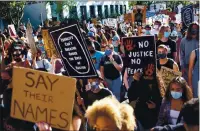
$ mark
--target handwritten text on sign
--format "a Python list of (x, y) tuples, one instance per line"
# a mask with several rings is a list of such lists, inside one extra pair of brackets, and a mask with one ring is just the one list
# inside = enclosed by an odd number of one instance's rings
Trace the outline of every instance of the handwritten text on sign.
[(129, 75), (131, 75), (137, 72), (143, 72), (143, 69), (146, 65), (151, 64), (155, 65), (155, 50), (154, 37), (152, 36), (144, 36), (140, 37), (131, 37), (123, 38), (123, 43), (125, 48), (127, 60), (128, 60), (128, 65), (127, 70)]
[(179, 76), (182, 76), (182, 73), (180, 72), (176, 72), (173, 70), (162, 66), (160, 72), (160, 73), (162, 76), (163, 82), (164, 80), (165, 87), (167, 87), (171, 81), (175, 78)]
[[(15, 67), (13, 75), (13, 90), (11, 110), (11, 116), (15, 118), (33, 122), (39, 122), (43, 121), (48, 123), (53, 127), (64, 130), (69, 130), (72, 114), (73, 105), (75, 92), (75, 87), (76, 81), (75, 79), (62, 76), (53, 75), (45, 72), (41, 72), (29, 69)], [(69, 86), (67, 87), (63, 85)]]
[(97, 74), (93, 64), (87, 48), (86, 49), (86, 44), (83, 38), (79, 28), (77, 24), (73, 24), (65, 27), (59, 27), (56, 29), (54, 29), (50, 30), (50, 34), (53, 40), (57, 50), (60, 54), (62, 60), (64, 64), (68, 76), (75, 77), (93, 77), (97, 76)]

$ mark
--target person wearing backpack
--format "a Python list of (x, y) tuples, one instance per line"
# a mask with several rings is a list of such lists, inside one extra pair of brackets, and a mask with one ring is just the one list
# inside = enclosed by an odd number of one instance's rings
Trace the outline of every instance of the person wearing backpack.
[(34, 58), (32, 66), (33, 69), (40, 70), (41, 71), (50, 72), (51, 66), (50, 62), (46, 59), (42, 59), (41, 54), (42, 56), (42, 54), (41, 50), (37, 49), (37, 53)]

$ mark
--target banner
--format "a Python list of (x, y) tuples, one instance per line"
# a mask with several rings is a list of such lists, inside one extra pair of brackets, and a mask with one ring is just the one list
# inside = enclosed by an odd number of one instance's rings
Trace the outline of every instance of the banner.
[(50, 58), (53, 56), (58, 56), (57, 52), (55, 48), (52, 40), (49, 34), (48, 29), (42, 29), (42, 34), (44, 42), (44, 46), (46, 51), (47, 57)]
[(193, 7), (193, 5), (189, 5), (187, 6), (182, 8), (181, 11), (181, 16), (182, 22), (183, 30), (186, 30), (189, 26), (194, 20)]
[(137, 72), (145, 73), (144, 72), (143, 70), (146, 68), (149, 68), (151, 71), (156, 72), (156, 64), (155, 45), (154, 36), (141, 36), (139, 37), (126, 37), (122, 38), (123, 44), (124, 44), (126, 61), (128, 66), (127, 69), (128, 75), (132, 75)]
[(134, 23), (137, 25), (141, 25), (139, 26), (145, 25), (146, 21), (146, 6), (142, 5), (137, 5), (133, 6), (133, 11), (134, 15), (133, 13), (134, 19)]
[(169, 83), (175, 78), (179, 76), (182, 76), (182, 73), (180, 72), (176, 72), (173, 70), (166, 67), (163, 67), (162, 65), (160, 72), (160, 73), (162, 76), (163, 82), (164, 80), (165, 87), (168, 87)]
[(50, 29), (50, 34), (53, 40), (55, 46), (61, 57), (62, 61), (63, 61), (66, 72), (66, 75), (77, 78), (87, 78), (96, 77), (98, 76), (95, 68), (92, 62), (88, 49), (87, 49), (85, 41), (80, 30), (80, 29), (77, 24), (74, 24), (64, 27), (55, 28), (51, 30)]
[(34, 123), (39, 122), (46, 122), (51, 126), (63, 130), (69, 130), (72, 117), (73, 108), (75, 92), (76, 88), (76, 80), (72, 78), (52, 74), (25, 68), (14, 67), (13, 72), (13, 80), (12, 78), (13, 89), (12, 96), (11, 111), (10, 115), (14, 118), (32, 122)]
[(12, 24), (13, 25), (8, 25), (9, 35), (12, 37), (16, 37), (17, 35), (14, 25)]

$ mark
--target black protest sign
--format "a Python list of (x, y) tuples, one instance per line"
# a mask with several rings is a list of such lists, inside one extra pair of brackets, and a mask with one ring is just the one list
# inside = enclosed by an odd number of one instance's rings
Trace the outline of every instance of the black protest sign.
[[(155, 49), (155, 45), (154, 36), (141, 36), (139, 37), (126, 37), (122, 38), (125, 49), (125, 53), (127, 62), (127, 69), (128, 75), (132, 75), (137, 72), (146, 73), (147, 73), (146, 76), (147, 74), (152, 72), (151, 76), (156, 70), (156, 60)], [(151, 72), (146, 72), (146, 71), (150, 71)], [(145, 72), (144, 70), (145, 68)]]
[(95, 68), (93, 64), (87, 48), (86, 45), (85, 41), (83, 37), (79, 27), (78, 24), (75, 23), (75, 24), (64, 26), (66, 27), (60, 27), (51, 29), (49, 32), (52, 38), (57, 51), (58, 51), (64, 64), (65, 69), (66, 71), (66, 75), (77, 78), (87, 78), (96, 77), (98, 76), (96, 72)]
[(186, 30), (189, 26), (194, 20), (193, 7), (193, 5), (189, 5), (187, 6), (182, 8), (181, 11), (181, 17), (183, 25), (183, 30)]

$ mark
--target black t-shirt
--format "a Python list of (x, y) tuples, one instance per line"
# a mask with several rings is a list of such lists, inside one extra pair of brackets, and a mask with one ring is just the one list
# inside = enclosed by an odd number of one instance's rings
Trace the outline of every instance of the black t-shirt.
[(96, 100), (100, 100), (108, 96), (112, 95), (111, 91), (110, 90), (106, 88), (102, 88), (98, 93), (93, 93), (92, 91), (88, 91), (87, 94), (88, 100), (87, 98), (88, 102), (88, 106), (92, 105), (94, 101), (95, 103)]
[(174, 66), (175, 62), (174, 60), (169, 58), (167, 62), (165, 64), (161, 65), (158, 59), (157, 64), (157, 68), (160, 70), (162, 66), (165, 67), (172, 69), (173, 69), (173, 64)]
[[(108, 56), (104, 55), (101, 60), (100, 65), (104, 67), (104, 74), (105, 78), (113, 80), (117, 79), (120, 75), (120, 73), (114, 66), (110, 61)], [(122, 57), (117, 54), (113, 54), (113, 58), (114, 60), (117, 64), (121, 64), (123, 63), (121, 58)]]
[(168, 56), (167, 54), (168, 58), (174, 59), (173, 53), (176, 52), (176, 42), (170, 39), (169, 38), (167, 42), (163, 42), (160, 40), (159, 39), (156, 43), (156, 47), (157, 47), (162, 44), (168, 47), (169, 49)]
[(101, 46), (97, 41), (93, 41), (95, 48), (97, 51), (101, 51)]

